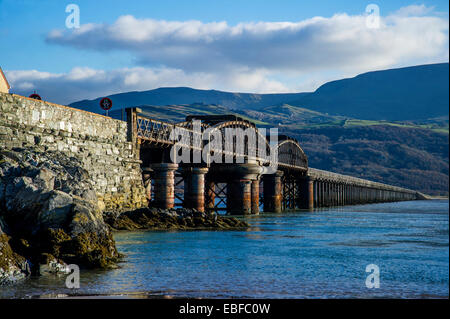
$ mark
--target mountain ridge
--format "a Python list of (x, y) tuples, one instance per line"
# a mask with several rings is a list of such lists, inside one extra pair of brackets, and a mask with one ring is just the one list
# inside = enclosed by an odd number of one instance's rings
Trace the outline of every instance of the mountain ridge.
[(302, 97), (297, 101), (290, 101), (294, 105), (302, 106), (316, 111), (338, 115), (342, 115), (369, 120), (415, 120), (436, 117), (448, 114), (449, 102), (449, 63), (438, 63), (400, 68), (368, 72), (360, 74), (355, 77), (332, 81), (325, 83), (312, 93)]
[[(185, 87), (165, 87), (144, 91), (135, 91), (119, 93), (107, 96), (113, 101), (113, 110), (126, 107), (145, 105), (176, 105), (202, 103), (209, 105), (221, 105), (231, 110), (247, 109), (254, 110), (260, 110), (266, 107), (288, 104), (327, 114), (369, 120), (421, 120), (448, 115), (449, 99), (449, 63), (438, 63), (400, 68), (366, 72), (351, 78), (336, 80), (325, 83), (313, 92), (287, 93), (271, 93), (265, 94), (230, 92), (215, 90), (204, 90)], [(92, 100), (83, 100), (71, 103), (70, 106), (98, 113), (103, 112), (99, 107), (100, 97)]]
[[(224, 106), (230, 109), (238, 108), (242, 105), (248, 107), (258, 108), (288, 101), (295, 100), (303, 95), (309, 93), (274, 93), (262, 94), (250, 93), (228, 92), (216, 90), (208, 90), (196, 89), (188, 87), (161, 87), (156, 89), (144, 91), (134, 91), (114, 94), (108, 96), (113, 102), (113, 110), (119, 108), (143, 105), (174, 105), (202, 103), (210, 105), (215, 104)], [(91, 100), (83, 100), (71, 103), (69, 106), (78, 108), (98, 113), (101, 112), (99, 105), (101, 97)]]

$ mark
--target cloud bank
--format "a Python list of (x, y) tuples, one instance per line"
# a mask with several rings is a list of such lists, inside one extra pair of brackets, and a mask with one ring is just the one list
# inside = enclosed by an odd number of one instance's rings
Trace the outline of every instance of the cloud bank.
[(228, 90), (239, 87), (241, 91), (254, 92), (270, 92), (274, 90), (279, 92), (288, 91), (287, 87), (277, 81), (267, 79), (264, 72), (258, 71), (249, 72), (239, 70), (220, 74), (197, 72), (187, 73), (180, 69), (168, 68), (148, 68), (142, 67), (126, 68), (109, 71), (100, 70), (83, 67), (75, 67), (69, 73), (54, 74), (35, 70), (17, 71), (5, 71), (6, 75), (12, 87), (12, 92), (26, 96), (37, 90), (44, 100), (65, 104), (84, 99), (91, 99), (116, 93), (131, 91), (141, 91), (161, 87), (188, 86), (200, 89), (214, 89)]
[(395, 63), (425, 59), (448, 58), (448, 20), (435, 16), (424, 16), (428, 9), (423, 6), (409, 6), (381, 19), (380, 27), (376, 29), (367, 27), (365, 15), (351, 16), (344, 14), (337, 14), (329, 18), (317, 17), (297, 22), (271, 22), (241, 23), (235, 26), (230, 26), (225, 22), (203, 23), (199, 21), (168, 21), (148, 19), (138, 19), (130, 15), (121, 16), (112, 24), (87, 24), (72, 32), (54, 31), (47, 36), (47, 42), (73, 47), (98, 51), (113, 50), (122, 50), (130, 52), (139, 58), (140, 63), (149, 65), (158, 64), (190, 71), (208, 71), (241, 67), (279, 71), (305, 72), (331, 68), (346, 69), (363, 68), (370, 69), (390, 66)]
[[(433, 9), (423, 6), (408, 6), (381, 19), (379, 28), (367, 28), (366, 15), (337, 14), (329, 18), (317, 17), (296, 22), (266, 22), (242, 23), (232, 26), (224, 22), (204, 23), (200, 21), (170, 21), (147, 19), (138, 19), (130, 15), (121, 16), (113, 24), (86, 24), (72, 31), (64, 30), (53, 30), (47, 36), (46, 41), (51, 44), (99, 52), (126, 51), (138, 60), (137, 67), (110, 71), (76, 68), (65, 74), (51, 74), (34, 71), (9, 71), (8, 75), (15, 89), (25, 89), (38, 86), (46, 87), (51, 91), (50, 84), (60, 88), (70, 85), (69, 95), (81, 98), (102, 95), (127, 90), (142, 90), (165, 86), (188, 86), (200, 88), (211, 88), (235, 91), (280, 92), (313, 89), (304, 83), (317, 83), (328, 79), (330, 71), (339, 74), (338, 78), (372, 70), (401, 66), (448, 61), (448, 18), (433, 14)], [(49, 91), (50, 96), (56, 95)]]

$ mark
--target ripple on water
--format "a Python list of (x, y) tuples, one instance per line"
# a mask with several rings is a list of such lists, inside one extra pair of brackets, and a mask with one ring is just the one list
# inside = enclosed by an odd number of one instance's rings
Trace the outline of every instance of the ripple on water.
[[(200, 297), (223, 298), (233, 297), (250, 298), (433, 298), (448, 297), (449, 264), (448, 235), (448, 201), (416, 201), (414, 202), (390, 203), (317, 210), (313, 212), (295, 212), (252, 216), (245, 219), (252, 225), (248, 231), (216, 232), (212, 231), (190, 232), (120, 232), (115, 234), (118, 249), (127, 256), (119, 268), (109, 271), (82, 271), (79, 295), (109, 295), (131, 297)], [(18, 285), (0, 289), (0, 297), (24, 297), (74, 293), (64, 287), (64, 278), (52, 277), (42, 277), (24, 281)], [(380, 289), (366, 289), (365, 284), (366, 276), (365, 267), (372, 262), (380, 267)]]

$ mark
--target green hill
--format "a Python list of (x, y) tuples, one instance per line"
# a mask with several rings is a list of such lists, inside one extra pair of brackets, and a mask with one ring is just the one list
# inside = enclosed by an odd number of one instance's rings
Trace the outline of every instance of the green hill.
[(425, 119), (448, 115), (449, 103), (449, 63), (425, 65), (365, 73), (350, 79), (346, 79), (325, 83), (314, 92), (303, 96), (298, 101), (291, 101), (290, 104), (296, 105), (320, 112), (369, 120), (386, 120), (397, 121)]
[[(163, 106), (168, 105), (185, 105), (196, 104), (219, 105), (235, 111), (253, 110), (265, 113), (270, 112), (277, 112), (276, 108), (285, 104), (302, 108), (314, 111), (329, 115), (368, 120), (403, 121), (414, 121), (447, 116), (448, 121), (449, 95), (449, 63), (442, 63), (379, 71), (365, 73), (350, 79), (344, 79), (325, 83), (314, 92), (308, 93), (270, 94), (234, 93), (212, 90), (199, 90), (186, 87), (160, 88), (153, 90), (138, 92), (127, 92), (108, 96), (113, 102), (113, 110), (132, 106), (147, 105)], [(72, 103), (70, 106), (98, 113), (102, 112), (99, 106), (100, 97), (93, 100), (85, 100)], [(255, 117), (262, 117), (256, 113)]]
[[(229, 109), (240, 109), (247, 108), (256, 109), (268, 106), (275, 105), (288, 101), (297, 100), (306, 93), (268, 94), (238, 93), (225, 92), (216, 90), (201, 90), (185, 87), (168, 87), (166, 88), (160, 88), (152, 90), (137, 92), (138, 91), (115, 94), (107, 96), (112, 100), (113, 104), (112, 110), (133, 106), (144, 105), (154, 105), (158, 106), (171, 105), (198, 104), (202, 104), (221, 105)], [(93, 112), (101, 113), (102, 111), (99, 106), (99, 102), (102, 97), (92, 100), (83, 100), (72, 103), (68, 106), (74, 107)]]

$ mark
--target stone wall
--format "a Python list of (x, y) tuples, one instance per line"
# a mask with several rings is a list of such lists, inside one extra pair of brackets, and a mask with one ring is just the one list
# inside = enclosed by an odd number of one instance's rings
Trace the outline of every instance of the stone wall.
[(101, 209), (123, 211), (137, 208), (147, 205), (140, 167), (140, 161), (133, 144), (127, 140), (127, 123), (97, 114), (43, 101), (35, 100), (12, 94), (0, 93), (0, 147), (8, 149), (19, 147), (32, 146), (43, 151), (52, 150), (58, 150), (81, 160), (85, 169), (91, 174)]

